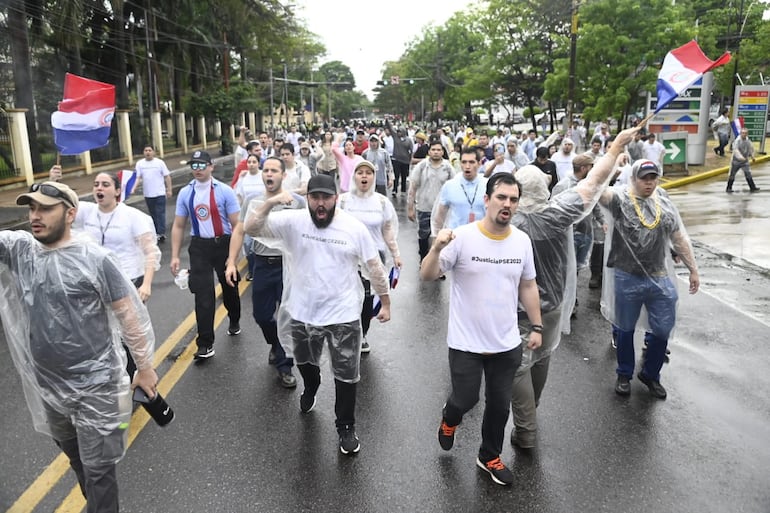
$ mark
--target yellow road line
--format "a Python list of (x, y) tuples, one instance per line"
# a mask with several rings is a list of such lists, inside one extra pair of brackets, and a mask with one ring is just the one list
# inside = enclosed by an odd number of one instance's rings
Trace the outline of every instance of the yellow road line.
[[(70, 467), (68, 458), (61, 452), (25, 491), (10, 508), (6, 513), (31, 513), (43, 499), (61, 479)], [(191, 340), (176, 362), (169, 369), (158, 384), (158, 389), (162, 395), (167, 396), (172, 388), (184, 373), (192, 362), (193, 344)], [(195, 316), (193, 311), (178, 326), (155, 353), (153, 363), (156, 368), (166, 357), (170, 352), (195, 325)], [(85, 505), (85, 500), (82, 496), (79, 486), (75, 485), (55, 513), (74, 512), (80, 512)], [(129, 429), (128, 447), (151, 418), (143, 408), (139, 408), (133, 414)], [(221, 304), (215, 315), (215, 329), (219, 326), (226, 315), (225, 307)], [(246, 286), (241, 287), (239, 291), (241, 296), (248, 289), (250, 284), (246, 281)], [(217, 285), (214, 293), (217, 298), (221, 293), (221, 286)], [(239, 270), (243, 270), (246, 261), (242, 261), (239, 266)]]

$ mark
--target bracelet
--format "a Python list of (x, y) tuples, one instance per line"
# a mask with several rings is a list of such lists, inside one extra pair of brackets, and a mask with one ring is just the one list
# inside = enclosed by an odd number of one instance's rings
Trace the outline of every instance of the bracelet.
[(533, 332), (542, 334), (543, 330), (543, 326), (540, 324), (532, 324), (531, 327), (531, 331)]

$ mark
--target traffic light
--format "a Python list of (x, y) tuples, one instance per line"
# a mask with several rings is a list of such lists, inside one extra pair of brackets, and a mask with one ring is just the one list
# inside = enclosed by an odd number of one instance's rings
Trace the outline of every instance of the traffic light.
[(415, 80), (411, 79), (410, 78), (407, 82), (409, 85), (410, 83), (410, 85), (415, 83)]

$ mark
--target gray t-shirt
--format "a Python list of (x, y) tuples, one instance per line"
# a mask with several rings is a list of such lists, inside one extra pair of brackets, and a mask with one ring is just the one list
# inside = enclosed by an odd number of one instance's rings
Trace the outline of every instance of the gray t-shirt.
[(671, 234), (677, 231), (681, 223), (679, 213), (667, 195), (658, 189), (648, 198), (635, 197), (635, 201), (648, 224), (653, 224), (657, 216), (656, 212), (660, 209), (660, 222), (653, 228), (648, 228), (642, 225), (627, 187), (615, 191), (607, 207), (614, 221), (610, 252), (607, 261), (607, 267), (619, 269), (628, 273), (642, 276), (647, 275), (663, 276), (667, 273), (665, 263)]

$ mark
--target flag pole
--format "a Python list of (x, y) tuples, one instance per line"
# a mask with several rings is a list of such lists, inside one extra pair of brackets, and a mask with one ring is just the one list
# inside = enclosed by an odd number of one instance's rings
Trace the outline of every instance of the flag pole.
[(642, 126), (647, 124), (652, 118), (655, 114), (655, 112), (651, 112), (638, 123), (638, 126)]

